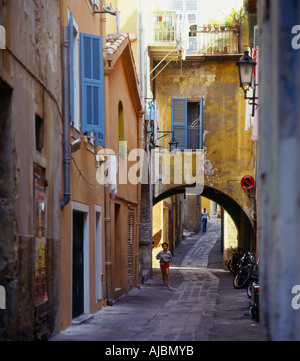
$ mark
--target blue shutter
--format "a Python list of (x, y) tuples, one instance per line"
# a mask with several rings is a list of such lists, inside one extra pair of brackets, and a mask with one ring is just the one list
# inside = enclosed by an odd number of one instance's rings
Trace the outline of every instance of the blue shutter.
[(73, 125), (74, 123), (74, 51), (73, 36), (74, 38), (73, 29), (73, 15), (71, 11), (69, 15), (70, 16), (69, 21), (69, 27), (70, 47), (69, 45), (70, 53), (70, 58), (69, 56), (70, 62), (70, 121)]
[(105, 120), (104, 97), (104, 72), (103, 65), (102, 42), (102, 37), (89, 34), (81, 33), (81, 71), (82, 111), (82, 115), (81, 132), (92, 132), (97, 133), (95, 137), (96, 139), (96, 145), (100, 145), (105, 146)]
[(174, 136), (178, 142), (178, 149), (179, 149), (183, 150), (187, 148), (187, 99), (185, 98), (172, 98), (172, 131), (174, 131)]

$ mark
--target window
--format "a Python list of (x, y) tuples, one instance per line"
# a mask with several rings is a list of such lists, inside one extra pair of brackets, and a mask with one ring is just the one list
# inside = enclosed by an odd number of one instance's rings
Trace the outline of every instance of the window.
[(123, 141), (125, 140), (124, 127), (124, 116), (123, 105), (121, 101), (120, 100), (118, 107), (118, 129), (119, 141)]
[(178, 21), (182, 21), (186, 18), (190, 27), (189, 40), (189, 49), (187, 50), (187, 54), (192, 54), (198, 50), (197, 31), (196, 33), (197, 28), (198, 16), (198, 0), (172, 0), (171, 6), (171, 10), (176, 12)]
[(105, 146), (105, 121), (104, 98), (104, 72), (103, 65), (102, 42), (102, 38), (103, 37), (89, 34), (81, 33), (80, 39), (81, 49), (80, 54), (81, 52), (81, 132), (90, 132), (99, 133), (95, 135), (96, 140), (96, 145), (100, 145)]
[(42, 152), (44, 144), (44, 120), (40, 117), (37, 114), (35, 117), (35, 135), (36, 145), (36, 149), (38, 152)]
[(185, 149), (193, 149), (193, 150), (202, 148), (203, 144), (203, 98), (201, 97), (199, 101), (188, 102), (186, 98), (172, 98), (172, 128), (175, 137), (178, 142), (178, 149), (184, 150)]

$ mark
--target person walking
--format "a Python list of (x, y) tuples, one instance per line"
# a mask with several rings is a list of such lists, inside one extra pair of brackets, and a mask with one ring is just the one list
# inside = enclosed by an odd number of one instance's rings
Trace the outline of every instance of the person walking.
[(207, 211), (206, 212), (206, 208), (205, 207), (202, 213), (202, 231), (205, 232), (206, 232), (207, 224), (208, 217), (210, 220), (210, 217)]
[(172, 289), (171, 285), (170, 284), (169, 265), (169, 264), (172, 260), (172, 255), (170, 251), (168, 251), (168, 244), (164, 242), (162, 245), (163, 251), (159, 252), (156, 257), (156, 258), (160, 260), (160, 265), (162, 276), (163, 284), (165, 288)]

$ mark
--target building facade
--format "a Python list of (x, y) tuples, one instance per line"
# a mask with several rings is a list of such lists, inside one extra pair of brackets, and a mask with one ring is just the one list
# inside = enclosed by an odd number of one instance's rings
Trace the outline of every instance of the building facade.
[[(159, 111), (159, 127), (156, 145), (168, 150), (173, 136), (178, 144), (172, 149), (182, 154), (188, 149), (194, 151), (201, 149), (204, 155), (204, 183), (201, 195), (219, 204), (228, 213), (238, 232), (226, 232), (222, 234), (237, 236), (236, 245), (246, 250), (256, 251), (255, 199), (254, 194), (242, 188), (241, 181), (246, 174), (256, 177), (256, 144), (252, 139), (252, 127), (247, 116), (246, 102), (238, 85), (238, 74), (236, 63), (242, 56), (244, 45), (248, 43), (247, 34), (247, 25), (243, 16), (232, 18), (231, 24), (227, 18), (223, 25), (216, 21), (206, 24), (200, 24), (202, 1), (182, 2), (171, 2), (167, 5), (160, 4), (160, 9), (152, 9), (148, 15), (148, 47), (150, 70), (150, 82), (153, 98)], [(185, 193), (186, 183), (167, 185), (160, 181), (165, 177), (159, 174), (160, 184), (153, 203), (161, 201), (177, 193)], [(201, 204), (196, 195), (185, 198), (189, 204), (186, 208), (187, 214), (193, 209), (200, 214)], [(196, 233), (199, 229), (201, 216), (193, 226)], [(223, 241), (230, 249), (231, 239), (227, 239)], [(223, 254), (230, 258), (230, 252)]]
[(59, 1), (47, 1), (43, 3), (32, 1), (11, 1), (0, 4), (0, 23), (5, 29), (5, 46), (0, 52), (0, 111), (2, 139), (0, 143), (1, 152), (0, 191), (1, 204), (0, 231), (0, 283), (5, 289), (6, 309), (0, 311), (0, 340), (25, 340), (44, 339), (58, 328), (59, 309), (60, 208), (62, 151), (61, 144), (63, 131), (62, 126), (62, 107), (60, 53), (60, 32), (57, 23), (59, 16)]
[(66, 42), (69, 36), (68, 64), (71, 71), (66, 77), (67, 87), (70, 91), (65, 105), (70, 111), (69, 117), (71, 125), (69, 129), (71, 148), (69, 173), (64, 172), (64, 181), (69, 175), (70, 181), (70, 192), (65, 190), (65, 195), (71, 194), (62, 211), (61, 294), (61, 328), (66, 328), (73, 322), (79, 322), (120, 296), (139, 284), (139, 247), (140, 185), (127, 182), (128, 154), (141, 146), (141, 118), (143, 114), (140, 98), (136, 70), (128, 34), (110, 34), (106, 36), (106, 16), (116, 16), (102, 13), (102, 2), (84, 2), (62, 1), (62, 33), (66, 32)]

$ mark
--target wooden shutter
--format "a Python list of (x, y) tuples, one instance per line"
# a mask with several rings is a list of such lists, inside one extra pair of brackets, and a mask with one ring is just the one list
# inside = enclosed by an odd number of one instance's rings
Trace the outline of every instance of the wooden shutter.
[(173, 98), (172, 101), (172, 130), (174, 131), (174, 135), (176, 139), (178, 142), (178, 149), (186, 149), (187, 145), (187, 99), (185, 98)]
[(70, 47), (69, 45), (70, 53), (70, 57), (69, 55), (70, 62), (69, 67), (70, 65), (70, 121), (73, 125), (74, 121), (74, 42), (73, 37), (74, 39), (73, 24), (73, 16), (72, 12), (70, 12), (69, 17), (69, 27)]
[(81, 33), (81, 80), (82, 102), (82, 117), (81, 132), (91, 132), (98, 133), (97, 140), (99, 145), (105, 146), (105, 121), (104, 98), (104, 72), (103, 65), (102, 42), (102, 37), (88, 34)]
[(134, 210), (130, 210), (129, 208), (128, 213), (128, 276), (133, 276), (134, 274), (134, 230), (135, 218), (135, 214)]

